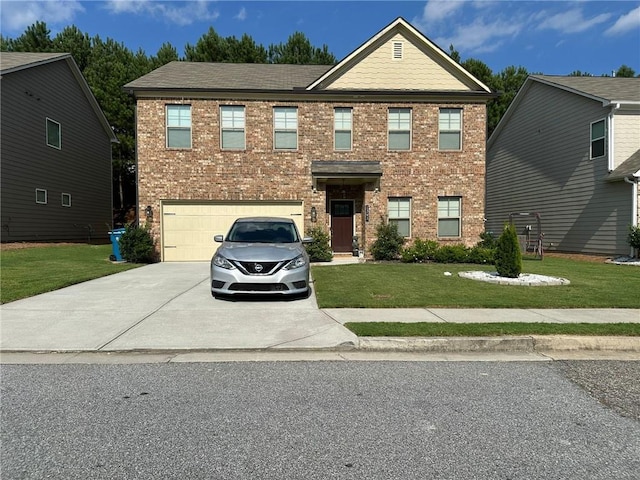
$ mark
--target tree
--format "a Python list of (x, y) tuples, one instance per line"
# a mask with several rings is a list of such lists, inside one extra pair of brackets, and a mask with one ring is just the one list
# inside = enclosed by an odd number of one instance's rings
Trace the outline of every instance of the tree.
[(324, 45), (320, 48), (313, 47), (307, 37), (301, 32), (294, 32), (288, 39), (286, 43), (274, 44), (269, 45), (268, 54), (269, 63), (284, 64), (306, 64), (329, 65), (337, 63), (335, 56), (328, 51), (328, 46)]
[(50, 31), (47, 27), (45, 22), (38, 21), (26, 29), (24, 34), (14, 40), (8, 40), (8, 46), (7, 51), (24, 52), (52, 52), (53, 43), (50, 37)]
[(503, 277), (512, 278), (518, 278), (522, 270), (522, 256), (515, 226), (510, 223), (506, 224), (502, 233), (497, 242), (497, 246), (495, 256), (495, 263), (498, 274)]
[(52, 50), (58, 52), (66, 52), (71, 54), (82, 73), (88, 66), (91, 53), (91, 40), (88, 34), (81, 32), (76, 26), (70, 26), (63, 29), (52, 41)]
[(177, 49), (167, 42), (165, 42), (160, 48), (156, 54), (156, 55), (150, 58), (150, 66), (151, 70), (158, 68), (172, 61), (176, 61), (180, 60), (178, 54)]
[(516, 95), (529, 75), (528, 71), (522, 66), (517, 67), (513, 66), (509, 66), (494, 77), (494, 82), (492, 86), (496, 91), (500, 92), (500, 96), (492, 102), (489, 112), (488, 129), (490, 135), (493, 131), (508, 108), (513, 99)]
[(632, 68), (624, 64), (619, 67), (615, 74), (616, 77), (620, 77), (631, 78), (636, 76), (635, 72)]

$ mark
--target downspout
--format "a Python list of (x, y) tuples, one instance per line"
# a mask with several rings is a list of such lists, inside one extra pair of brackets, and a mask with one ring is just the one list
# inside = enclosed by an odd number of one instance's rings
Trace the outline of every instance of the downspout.
[(607, 134), (608, 142), (608, 171), (610, 172), (614, 170), (615, 166), (614, 129), (614, 115), (616, 111), (620, 109), (620, 103), (615, 103), (617, 104), (613, 104), (610, 112), (608, 116), (608, 136)]
[[(634, 227), (638, 227), (638, 181), (631, 180), (629, 177), (624, 177), (624, 181), (632, 185), (632, 218), (631, 225)], [(631, 251), (630, 256), (633, 257), (635, 252), (633, 247), (631, 247)]]

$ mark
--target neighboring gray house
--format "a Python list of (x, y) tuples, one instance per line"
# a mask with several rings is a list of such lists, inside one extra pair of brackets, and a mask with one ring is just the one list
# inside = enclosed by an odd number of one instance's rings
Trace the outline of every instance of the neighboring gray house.
[[(627, 238), (630, 225), (638, 225), (639, 217), (638, 196), (638, 182), (640, 175), (640, 78), (586, 77), (571, 77), (534, 75), (527, 79), (488, 141), (486, 176), (486, 230), (499, 234), (510, 213), (535, 212), (540, 214), (545, 248), (549, 250), (613, 255), (631, 253)], [(533, 224), (533, 235), (536, 229), (534, 218), (522, 218), (515, 223), (521, 235), (526, 223)]]
[(72, 56), (64, 53), (36, 53), (2, 52), (0, 56), (1, 114), (1, 242), (28, 241), (84, 241), (107, 237), (112, 218), (112, 184), (111, 143), (118, 141)]

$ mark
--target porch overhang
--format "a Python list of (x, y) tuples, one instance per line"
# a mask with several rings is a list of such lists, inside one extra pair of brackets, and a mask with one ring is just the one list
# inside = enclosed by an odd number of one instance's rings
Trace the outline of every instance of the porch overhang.
[(321, 182), (330, 185), (360, 185), (369, 183), (373, 183), (373, 187), (379, 189), (380, 187), (380, 179), (382, 175), (382, 170), (381, 163), (377, 161), (312, 161), (311, 167), (312, 179), (312, 188), (317, 189), (318, 183)]

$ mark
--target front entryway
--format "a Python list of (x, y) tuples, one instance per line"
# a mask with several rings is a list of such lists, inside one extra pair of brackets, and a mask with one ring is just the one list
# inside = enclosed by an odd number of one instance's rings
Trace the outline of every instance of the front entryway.
[(352, 252), (353, 225), (354, 205), (354, 200), (333, 200), (331, 203), (331, 246), (333, 251), (337, 253)]

